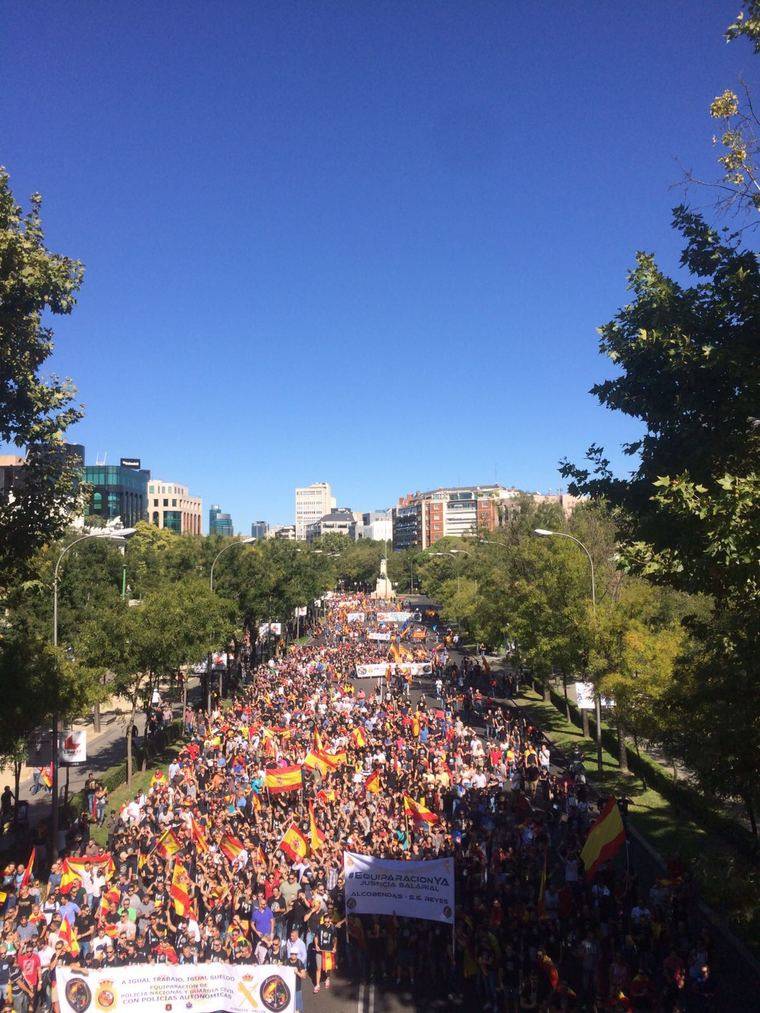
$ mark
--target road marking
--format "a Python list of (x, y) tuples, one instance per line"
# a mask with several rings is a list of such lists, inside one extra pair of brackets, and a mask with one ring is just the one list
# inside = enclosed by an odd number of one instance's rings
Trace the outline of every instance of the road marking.
[(359, 988), (359, 993), (357, 1007), (357, 1013), (364, 1013), (365, 986), (365, 982), (361, 982)]

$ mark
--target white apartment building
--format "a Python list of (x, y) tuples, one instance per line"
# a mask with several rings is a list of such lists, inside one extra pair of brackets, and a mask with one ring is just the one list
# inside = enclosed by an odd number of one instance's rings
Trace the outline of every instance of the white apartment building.
[(336, 501), (332, 494), (330, 483), (315, 483), (309, 486), (295, 489), (295, 536), (297, 540), (306, 540), (306, 530), (308, 525), (316, 523), (324, 516), (330, 513), (336, 506)]
[(393, 513), (391, 509), (383, 511), (372, 511), (358, 515), (356, 534), (357, 539), (366, 539), (380, 541), (391, 541), (393, 537)]

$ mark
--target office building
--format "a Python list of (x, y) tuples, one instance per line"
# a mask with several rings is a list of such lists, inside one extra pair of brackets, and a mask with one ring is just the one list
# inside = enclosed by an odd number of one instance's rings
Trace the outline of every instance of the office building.
[(191, 496), (185, 486), (156, 479), (151, 479), (148, 486), (149, 508), (149, 521), (159, 528), (166, 528), (180, 534), (201, 534), (202, 526), (202, 501), (200, 497)]
[(140, 458), (121, 458), (119, 465), (96, 464), (84, 466), (84, 483), (90, 487), (88, 500), (85, 506), (85, 517), (98, 516), (109, 522), (118, 517), (125, 527), (134, 527), (140, 520), (147, 520), (148, 512), (148, 483), (150, 479), (150, 471), (142, 468)]
[(269, 526), (266, 521), (257, 521), (251, 523), (251, 537), (259, 540), (266, 539), (268, 534)]
[(332, 494), (330, 483), (315, 483), (307, 487), (295, 488), (295, 523), (296, 539), (301, 540), (306, 540), (306, 529), (309, 524), (314, 524), (336, 507), (336, 501)]
[(3, 454), (0, 458), (0, 505), (13, 502), (13, 492), (14, 488), (18, 489), (23, 481), (23, 471), (25, 464), (25, 458), (17, 455)]
[(356, 538), (379, 541), (390, 541), (393, 537), (393, 514), (392, 510), (366, 512), (359, 516), (361, 521), (357, 521)]
[(306, 529), (306, 541), (312, 542), (319, 538), (329, 534), (340, 534), (354, 540), (356, 536), (356, 520), (353, 512), (347, 508), (336, 508), (316, 521), (308, 525)]
[(219, 505), (211, 505), (209, 512), (209, 535), (217, 535), (225, 537), (232, 537), (234, 533), (232, 519), (230, 513), (224, 513)]
[(475, 536), (478, 532), (491, 531), (505, 524), (511, 514), (518, 506), (522, 497), (527, 496), (537, 504), (554, 503), (560, 506), (565, 516), (569, 516), (577, 503), (577, 498), (564, 493), (550, 494), (528, 493), (494, 484), (481, 486), (444, 488), (402, 497), (393, 511), (393, 539), (394, 549), (415, 547), (424, 549), (445, 537)]

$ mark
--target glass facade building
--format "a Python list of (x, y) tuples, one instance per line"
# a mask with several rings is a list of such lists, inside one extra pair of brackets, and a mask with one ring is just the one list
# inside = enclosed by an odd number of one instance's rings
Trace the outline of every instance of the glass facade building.
[(223, 513), (219, 505), (212, 505), (209, 510), (209, 535), (219, 535), (225, 537), (232, 537), (234, 533), (233, 528), (233, 522), (229, 513)]
[(96, 465), (85, 465), (84, 472), (84, 482), (92, 487), (86, 509), (86, 515), (96, 515), (107, 521), (119, 517), (125, 527), (132, 527), (139, 521), (147, 519), (147, 489), (150, 473), (147, 469), (136, 469), (119, 465)]

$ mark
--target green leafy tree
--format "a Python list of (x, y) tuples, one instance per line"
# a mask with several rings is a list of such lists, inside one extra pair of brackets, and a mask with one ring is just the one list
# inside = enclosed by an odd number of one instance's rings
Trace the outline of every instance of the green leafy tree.
[[(604, 406), (640, 420), (644, 430), (642, 437), (624, 448), (635, 462), (629, 477), (614, 476), (599, 446), (589, 450), (590, 469), (563, 462), (562, 473), (572, 480), (571, 490), (606, 500), (618, 510), (621, 561), (631, 572), (690, 593), (707, 596), (715, 605), (709, 620), (695, 618), (691, 627), (702, 643), (701, 672), (709, 675), (714, 699), (718, 679), (729, 706), (721, 709), (721, 718), (745, 769), (752, 769), (760, 749), (760, 713), (756, 690), (760, 666), (756, 645), (760, 636), (760, 586), (759, 582), (760, 498), (757, 494), (760, 457), (760, 359), (757, 354), (757, 336), (760, 331), (760, 267), (754, 253), (741, 247), (736, 237), (721, 236), (698, 215), (678, 207), (674, 223), (687, 241), (680, 262), (696, 281), (689, 287), (665, 276), (651, 255), (640, 253), (629, 281), (634, 297), (601, 332), (601, 350), (615, 364), (617, 375), (591, 389)], [(736, 763), (716, 753), (709, 779), (712, 789), (731, 796), (736, 790)], [(757, 807), (757, 785), (750, 793), (752, 806)], [(706, 771), (697, 771), (707, 784)]]
[(70, 381), (55, 377), (43, 378), (40, 370), (53, 351), (53, 331), (43, 321), (44, 313), (70, 314), (83, 278), (82, 264), (46, 249), (40, 212), (42, 200), (38, 193), (31, 197), (31, 208), (25, 215), (11, 192), (8, 173), (0, 166), (0, 440), (27, 451), (23, 480), (13, 491), (13, 501), (0, 504), (0, 583), (7, 584), (17, 567), (27, 562), (33, 554), (66, 526), (66, 515), (76, 499), (76, 477), (62, 442), (63, 434), (83, 414), (73, 403), (74, 390)]

